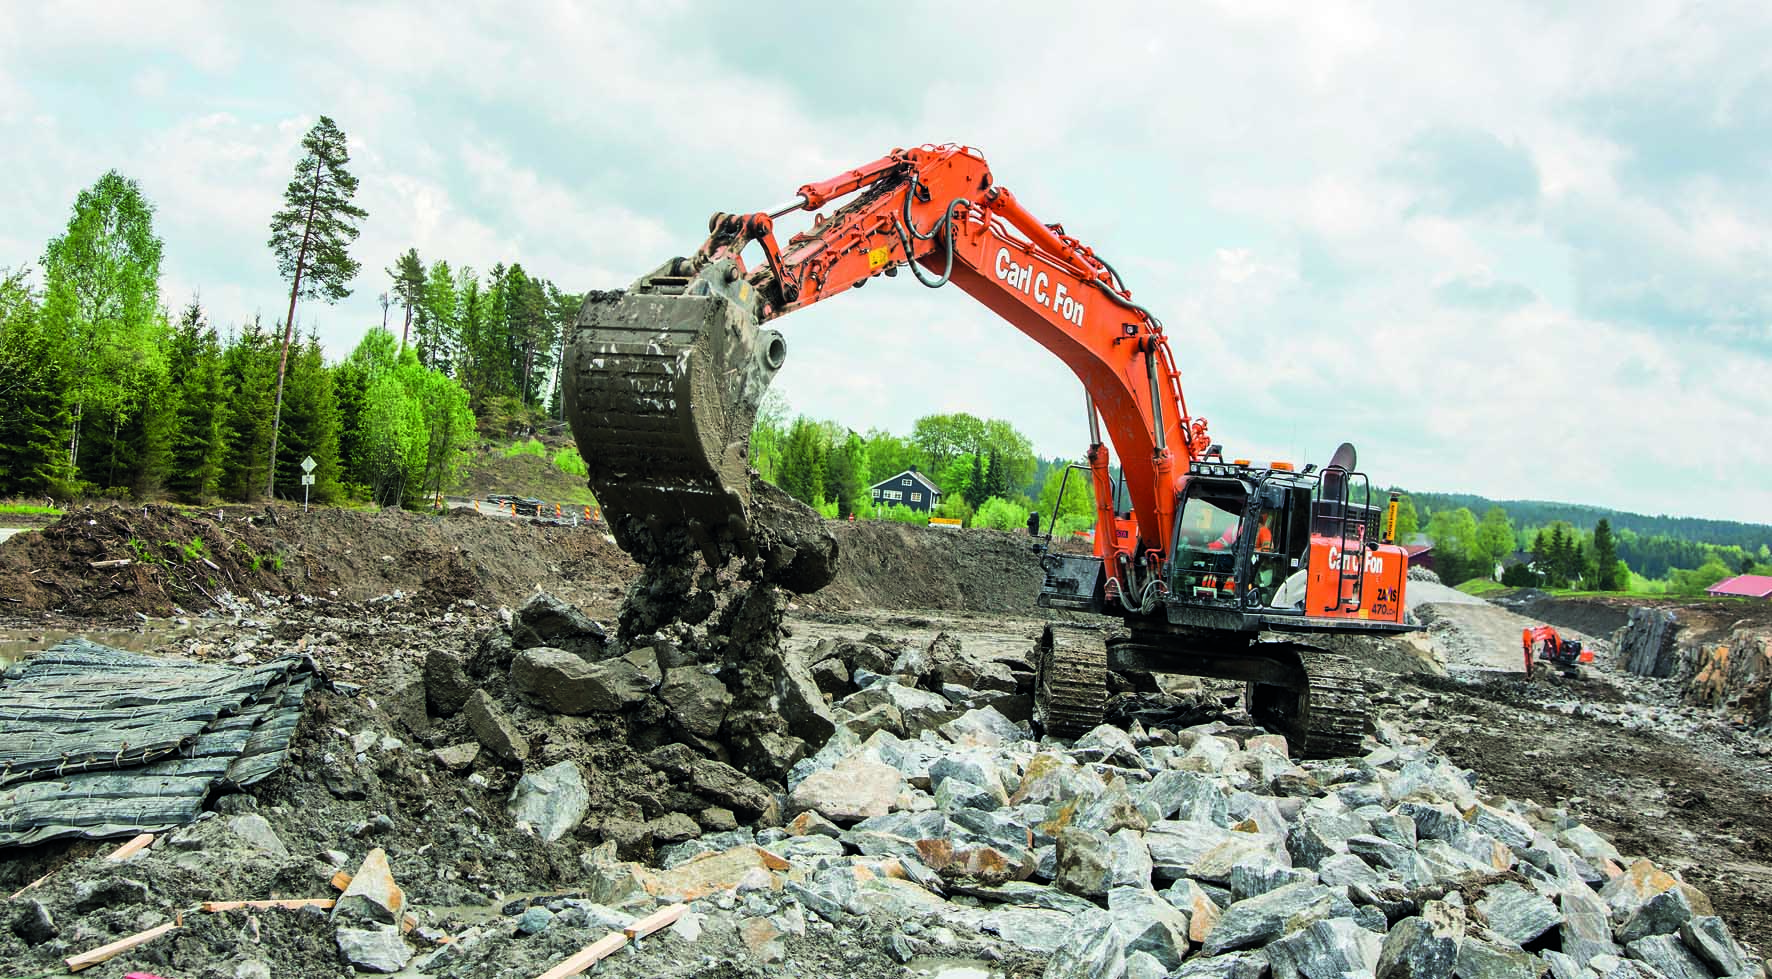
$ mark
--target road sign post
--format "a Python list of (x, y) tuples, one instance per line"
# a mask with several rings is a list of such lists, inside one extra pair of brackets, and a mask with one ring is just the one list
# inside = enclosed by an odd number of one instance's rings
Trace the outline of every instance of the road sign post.
[(306, 456), (300, 464), (303, 471), (301, 480), (304, 490), (304, 512), (308, 512), (309, 504), (309, 489), (314, 483), (313, 471), (317, 465), (315, 461), (311, 456)]

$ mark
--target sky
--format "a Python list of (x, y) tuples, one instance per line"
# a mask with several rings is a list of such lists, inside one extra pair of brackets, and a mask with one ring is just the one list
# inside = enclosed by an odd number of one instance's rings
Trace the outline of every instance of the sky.
[[(1772, 523), (1772, 45), (1772, 8), (1760, 2), (1491, 4), (1254, 1), (1135, 5), (902, 3), (843, 17), (831, 5), (589, 2), (513, 4), (5, 4), (0, 16), (0, 267), (36, 264), (80, 190), (114, 167), (143, 186), (165, 245), (163, 301), (176, 308), (197, 293), (216, 324), (282, 317), (288, 293), (265, 241), (306, 130), (325, 114), (346, 132), (367, 218), (353, 252), (364, 268), (344, 302), (306, 302), (296, 318), (338, 358), (380, 321), (386, 269), (403, 250), (481, 270), (512, 261), (570, 291), (620, 287), (702, 241), (708, 213), (757, 210), (896, 147), (953, 141), (979, 147), (1021, 203), (1111, 258), (1139, 301), (1163, 318), (1189, 404), (1230, 456), (1319, 462), (1350, 440), (1375, 484)], [(905, 433), (922, 414), (963, 411), (1012, 421), (1044, 456), (1079, 456), (1087, 441), (1081, 386), (1057, 360), (956, 289), (929, 291), (902, 276), (778, 320), (790, 352), (776, 383), (794, 412)]]

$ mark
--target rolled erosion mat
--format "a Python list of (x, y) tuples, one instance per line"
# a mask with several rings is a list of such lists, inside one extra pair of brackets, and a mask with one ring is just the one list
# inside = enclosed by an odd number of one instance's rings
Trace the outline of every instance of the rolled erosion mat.
[(281, 765), (300, 718), (304, 698), (316, 681), (316, 666), (310, 657), (291, 656), (248, 667), (144, 656), (79, 639), (68, 639), (0, 673), (0, 849), (71, 836), (98, 838), (162, 830), (194, 821), (214, 788), (246, 786), (267, 776)]

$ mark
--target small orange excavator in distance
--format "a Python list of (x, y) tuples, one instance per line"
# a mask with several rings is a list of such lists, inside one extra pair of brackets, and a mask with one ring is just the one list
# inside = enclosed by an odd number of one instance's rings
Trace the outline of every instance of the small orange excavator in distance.
[(1522, 640), (1525, 672), (1530, 676), (1535, 660), (1535, 651), (1537, 661), (1547, 662), (1557, 667), (1568, 677), (1578, 676), (1578, 664), (1590, 664), (1595, 660), (1591, 650), (1584, 650), (1581, 641), (1574, 639), (1564, 639), (1552, 626), (1544, 625), (1522, 630)]

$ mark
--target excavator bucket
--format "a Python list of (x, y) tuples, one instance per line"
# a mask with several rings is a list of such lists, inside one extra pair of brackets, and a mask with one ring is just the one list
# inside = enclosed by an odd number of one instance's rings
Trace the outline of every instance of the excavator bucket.
[(834, 570), (835, 543), (815, 512), (758, 479), (749, 468), (749, 436), (764, 393), (785, 358), (785, 343), (778, 332), (758, 328), (756, 293), (726, 260), (693, 271), (685, 259), (674, 259), (623, 292), (589, 292), (566, 347), (563, 369), (565, 409), (596, 495), (619, 545), (643, 563), (678, 561), (699, 551), (711, 566), (720, 567), (736, 556), (760, 576), (800, 592), (823, 587)]

